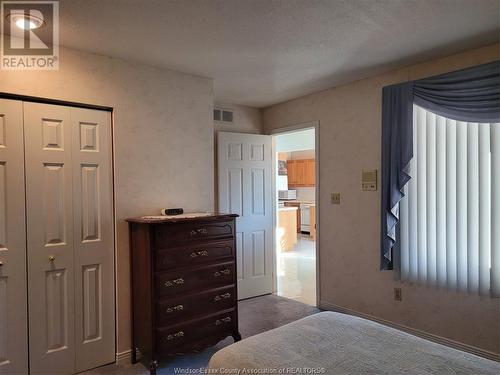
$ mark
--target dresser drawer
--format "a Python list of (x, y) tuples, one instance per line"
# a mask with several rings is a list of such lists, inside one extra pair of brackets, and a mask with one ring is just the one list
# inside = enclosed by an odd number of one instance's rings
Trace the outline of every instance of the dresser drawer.
[(155, 276), (155, 296), (159, 298), (176, 295), (181, 293), (198, 290), (204, 290), (213, 287), (222, 286), (234, 283), (236, 279), (235, 274), (235, 266), (234, 262), (225, 262), (181, 271), (158, 273)]
[(155, 252), (155, 268), (157, 271), (181, 267), (203, 263), (205, 262), (216, 261), (226, 258), (234, 258), (233, 240), (228, 241), (216, 242), (210, 242), (203, 244), (193, 244), (188, 246), (165, 250), (160, 250)]
[(180, 223), (168, 225), (156, 225), (154, 232), (154, 245), (156, 249), (162, 249), (176, 247), (184, 245), (190, 242), (204, 242), (205, 240), (226, 239), (230, 239), (234, 238), (234, 221), (218, 221), (216, 222), (206, 222), (184, 223)]
[(207, 315), (215, 313), (219, 311), (230, 309), (234, 307), (236, 303), (236, 286), (232, 286), (219, 288), (208, 291), (170, 299), (156, 302), (156, 326), (165, 326), (170, 325), (198, 317), (201, 315)]
[(215, 314), (206, 318), (195, 320), (182, 324), (174, 325), (169, 327), (157, 328), (156, 333), (156, 344), (158, 349), (171, 353), (182, 353), (183, 348), (187, 343), (214, 336), (223, 336), (235, 329), (237, 317), (236, 312), (233, 308), (232, 310), (227, 310), (219, 314)]

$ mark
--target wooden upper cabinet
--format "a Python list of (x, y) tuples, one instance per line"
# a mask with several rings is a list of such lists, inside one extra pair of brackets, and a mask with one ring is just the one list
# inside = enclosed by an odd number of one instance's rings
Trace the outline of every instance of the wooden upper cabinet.
[(306, 184), (306, 173), (307, 175), (306, 168), (306, 160), (297, 160), (297, 164), (296, 162), (297, 168), (297, 178), (298, 182), (297, 186), (305, 186)]
[(300, 187), (311, 187), (315, 186), (315, 159), (299, 159), (297, 160), (287, 160), (287, 166), (288, 184), (289, 188)]
[(297, 175), (297, 171), (296, 164), (295, 160), (288, 160), (287, 163), (287, 171), (288, 183), (289, 187), (292, 186), (296, 185), (298, 182)]
[(309, 159), (311, 160), (306, 160), (306, 166), (305, 170), (306, 170), (305, 182), (307, 186), (315, 186), (315, 160), (313, 159)]

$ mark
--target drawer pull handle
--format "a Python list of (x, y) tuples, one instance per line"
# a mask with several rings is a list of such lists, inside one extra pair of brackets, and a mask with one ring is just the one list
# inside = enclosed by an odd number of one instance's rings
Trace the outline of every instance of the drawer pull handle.
[(181, 303), (181, 305), (171, 306), (166, 309), (166, 313), (171, 313), (175, 311), (181, 311), (185, 308), (184, 307)]
[(191, 258), (200, 257), (208, 256), (209, 255), (207, 250), (199, 250), (201, 251), (193, 252), (190, 255)]
[(204, 235), (208, 234), (208, 230), (205, 228), (200, 228), (198, 229), (194, 229), (190, 231), (190, 236), (203, 235)]
[(172, 334), (169, 334), (166, 338), (167, 341), (169, 341), (177, 338), (184, 337), (184, 332), (182, 331), (177, 332)]
[(219, 277), (225, 275), (229, 275), (231, 274), (231, 270), (229, 269), (223, 269), (225, 270), (217, 271), (214, 273), (214, 277)]
[(180, 278), (177, 279), (171, 280), (169, 280), (165, 281), (164, 286), (166, 287), (170, 287), (176, 285), (180, 285), (184, 284), (184, 279)]
[(226, 317), (219, 320), (218, 318), (215, 322), (215, 325), (220, 325), (224, 323), (230, 323), (232, 321), (231, 317)]
[(228, 299), (232, 296), (231, 295), (230, 293), (226, 293), (224, 294), (216, 295), (214, 298), (214, 302), (217, 302), (223, 300)]

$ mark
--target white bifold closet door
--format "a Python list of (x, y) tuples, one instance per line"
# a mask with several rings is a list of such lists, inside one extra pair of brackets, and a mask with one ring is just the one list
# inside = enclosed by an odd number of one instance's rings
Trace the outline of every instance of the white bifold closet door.
[(114, 319), (114, 262), (112, 216), (111, 133), (109, 112), (35, 103), (24, 103), (27, 229), (27, 237), (30, 371), (34, 374), (43, 373), (70, 374), (114, 361), (115, 324)]
[(0, 99), (0, 267), (0, 374), (26, 374), (28, 370), (28, 347), (26, 265), (25, 199), (23, 133), (22, 103), (18, 101)]

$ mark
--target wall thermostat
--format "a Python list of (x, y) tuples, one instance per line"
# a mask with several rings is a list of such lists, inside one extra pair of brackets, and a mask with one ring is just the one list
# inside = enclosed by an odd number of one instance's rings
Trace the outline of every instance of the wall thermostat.
[(362, 190), (365, 191), (376, 191), (377, 189), (377, 171), (376, 169), (374, 170), (362, 170)]

